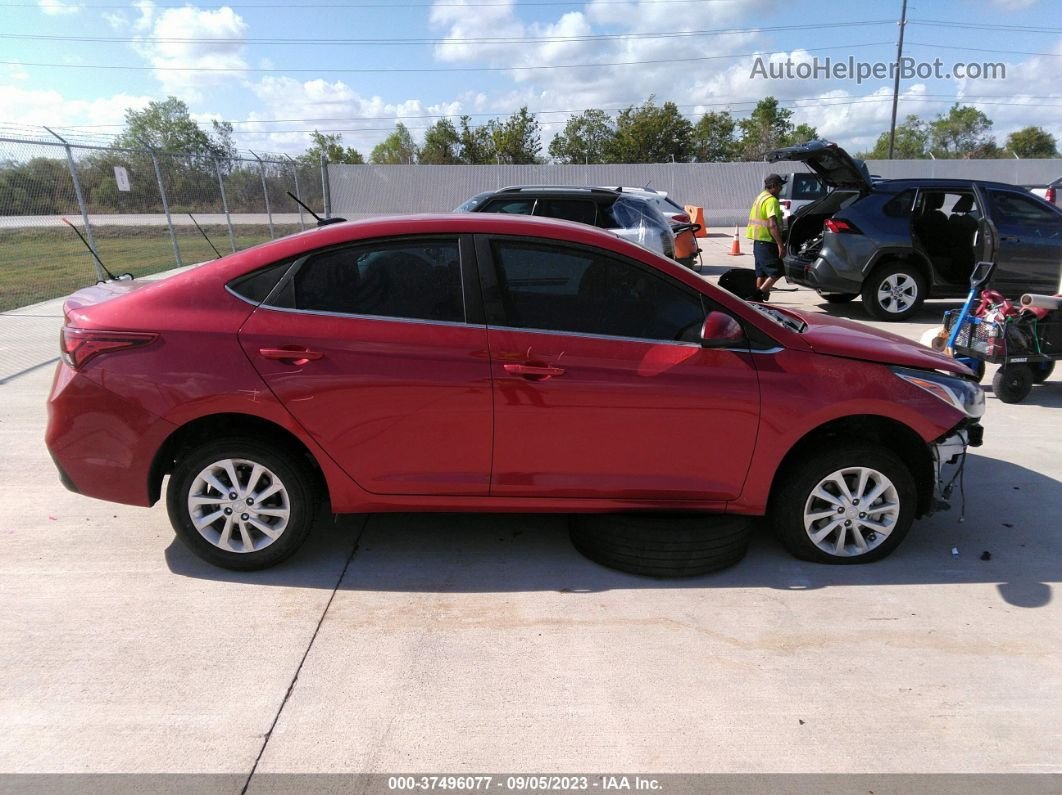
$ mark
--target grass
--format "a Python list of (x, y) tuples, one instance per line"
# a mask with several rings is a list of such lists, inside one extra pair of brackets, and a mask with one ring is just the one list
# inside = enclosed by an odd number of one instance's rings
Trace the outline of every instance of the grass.
[[(49, 228), (0, 229), (0, 312), (67, 295), (96, 281), (95, 260), (70, 228)], [(129, 271), (137, 278), (173, 268), (177, 264), (167, 226), (123, 227), (97, 227), (93, 229), (97, 250), (105, 266), (116, 276)], [(216, 258), (215, 252), (197, 229), (193, 227), (176, 227), (176, 237), (183, 264), (191, 264)], [(240, 250), (270, 240), (268, 225), (242, 225), (234, 227), (236, 247)], [(204, 226), (203, 230), (222, 255), (232, 251), (226, 226)], [(298, 227), (275, 225), (276, 236), (298, 231)]]

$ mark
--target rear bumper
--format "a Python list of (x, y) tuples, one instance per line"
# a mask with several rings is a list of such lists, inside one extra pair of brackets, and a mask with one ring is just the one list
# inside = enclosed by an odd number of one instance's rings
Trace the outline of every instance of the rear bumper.
[(783, 260), (787, 281), (816, 290), (821, 293), (842, 293), (859, 294), (862, 289), (862, 274), (857, 272), (852, 279), (849, 270), (836, 268), (830, 260), (825, 251), (813, 260), (811, 260), (794, 255), (787, 255)]
[(92, 379), (61, 362), (57, 367), (48, 401), (48, 422), (45, 441), (64, 486), (74, 492), (99, 499), (131, 505), (148, 506), (152, 504), (149, 474), (156, 452), (175, 427), (135, 403), (122, 399)]

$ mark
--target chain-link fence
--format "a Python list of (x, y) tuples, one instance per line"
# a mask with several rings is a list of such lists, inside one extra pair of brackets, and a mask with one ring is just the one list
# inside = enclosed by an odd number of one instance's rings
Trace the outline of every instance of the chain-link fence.
[(43, 138), (0, 138), (0, 312), (65, 295), (110, 273), (143, 276), (179, 266), (201, 262), (312, 226), (314, 220), (287, 193), (293, 193), (320, 215), (324, 213), (328, 168), (288, 157), (254, 155), (225, 158), (66, 143), (56, 136), (50, 141)]

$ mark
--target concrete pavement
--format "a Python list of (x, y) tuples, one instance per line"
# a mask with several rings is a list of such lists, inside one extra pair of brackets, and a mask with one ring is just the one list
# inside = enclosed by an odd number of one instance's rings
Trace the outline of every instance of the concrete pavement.
[[(271, 773), (947, 773), (1062, 774), (1062, 619), (1057, 590), (1062, 579), (1062, 413), (1062, 387), (1057, 376), (1019, 405), (1004, 405), (987, 392), (986, 444), (971, 455), (965, 481), (966, 522), (955, 509), (920, 522), (894, 556), (871, 566), (829, 567), (795, 561), (764, 531), (742, 564), (722, 573), (669, 583), (622, 574), (586, 562), (568, 543), (564, 518), (532, 515), (408, 514), (319, 518), (310, 542), (290, 563), (266, 572), (239, 575), (204, 565), (175, 540), (162, 504), (145, 510), (99, 502), (64, 491), (42, 443), (59, 318), (57, 305), (0, 315), (0, 351), (22, 356), (0, 376), (0, 550), (0, 773), (215, 773), (218, 791), (285, 789)], [(751, 268), (751, 255), (729, 258), (730, 236), (703, 238), (706, 279), (735, 264)], [(881, 326), (916, 339), (956, 302), (932, 302), (914, 323)], [(823, 310), (813, 292), (776, 292), (771, 303)], [(0, 790), (33, 787), (33, 781), (0, 776)], [(1002, 791), (1027, 790), (1031, 783), (1005, 778)], [(865, 321), (858, 303), (840, 309)]]

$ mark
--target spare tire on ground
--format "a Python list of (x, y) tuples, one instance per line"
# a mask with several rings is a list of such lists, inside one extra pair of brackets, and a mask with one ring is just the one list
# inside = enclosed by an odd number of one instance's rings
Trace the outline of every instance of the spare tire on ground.
[(694, 576), (726, 568), (739, 562), (747, 552), (754, 523), (753, 518), (744, 516), (677, 513), (576, 514), (571, 517), (570, 530), (571, 540), (578, 551), (591, 560), (607, 567), (630, 573), (656, 577), (679, 577)]

